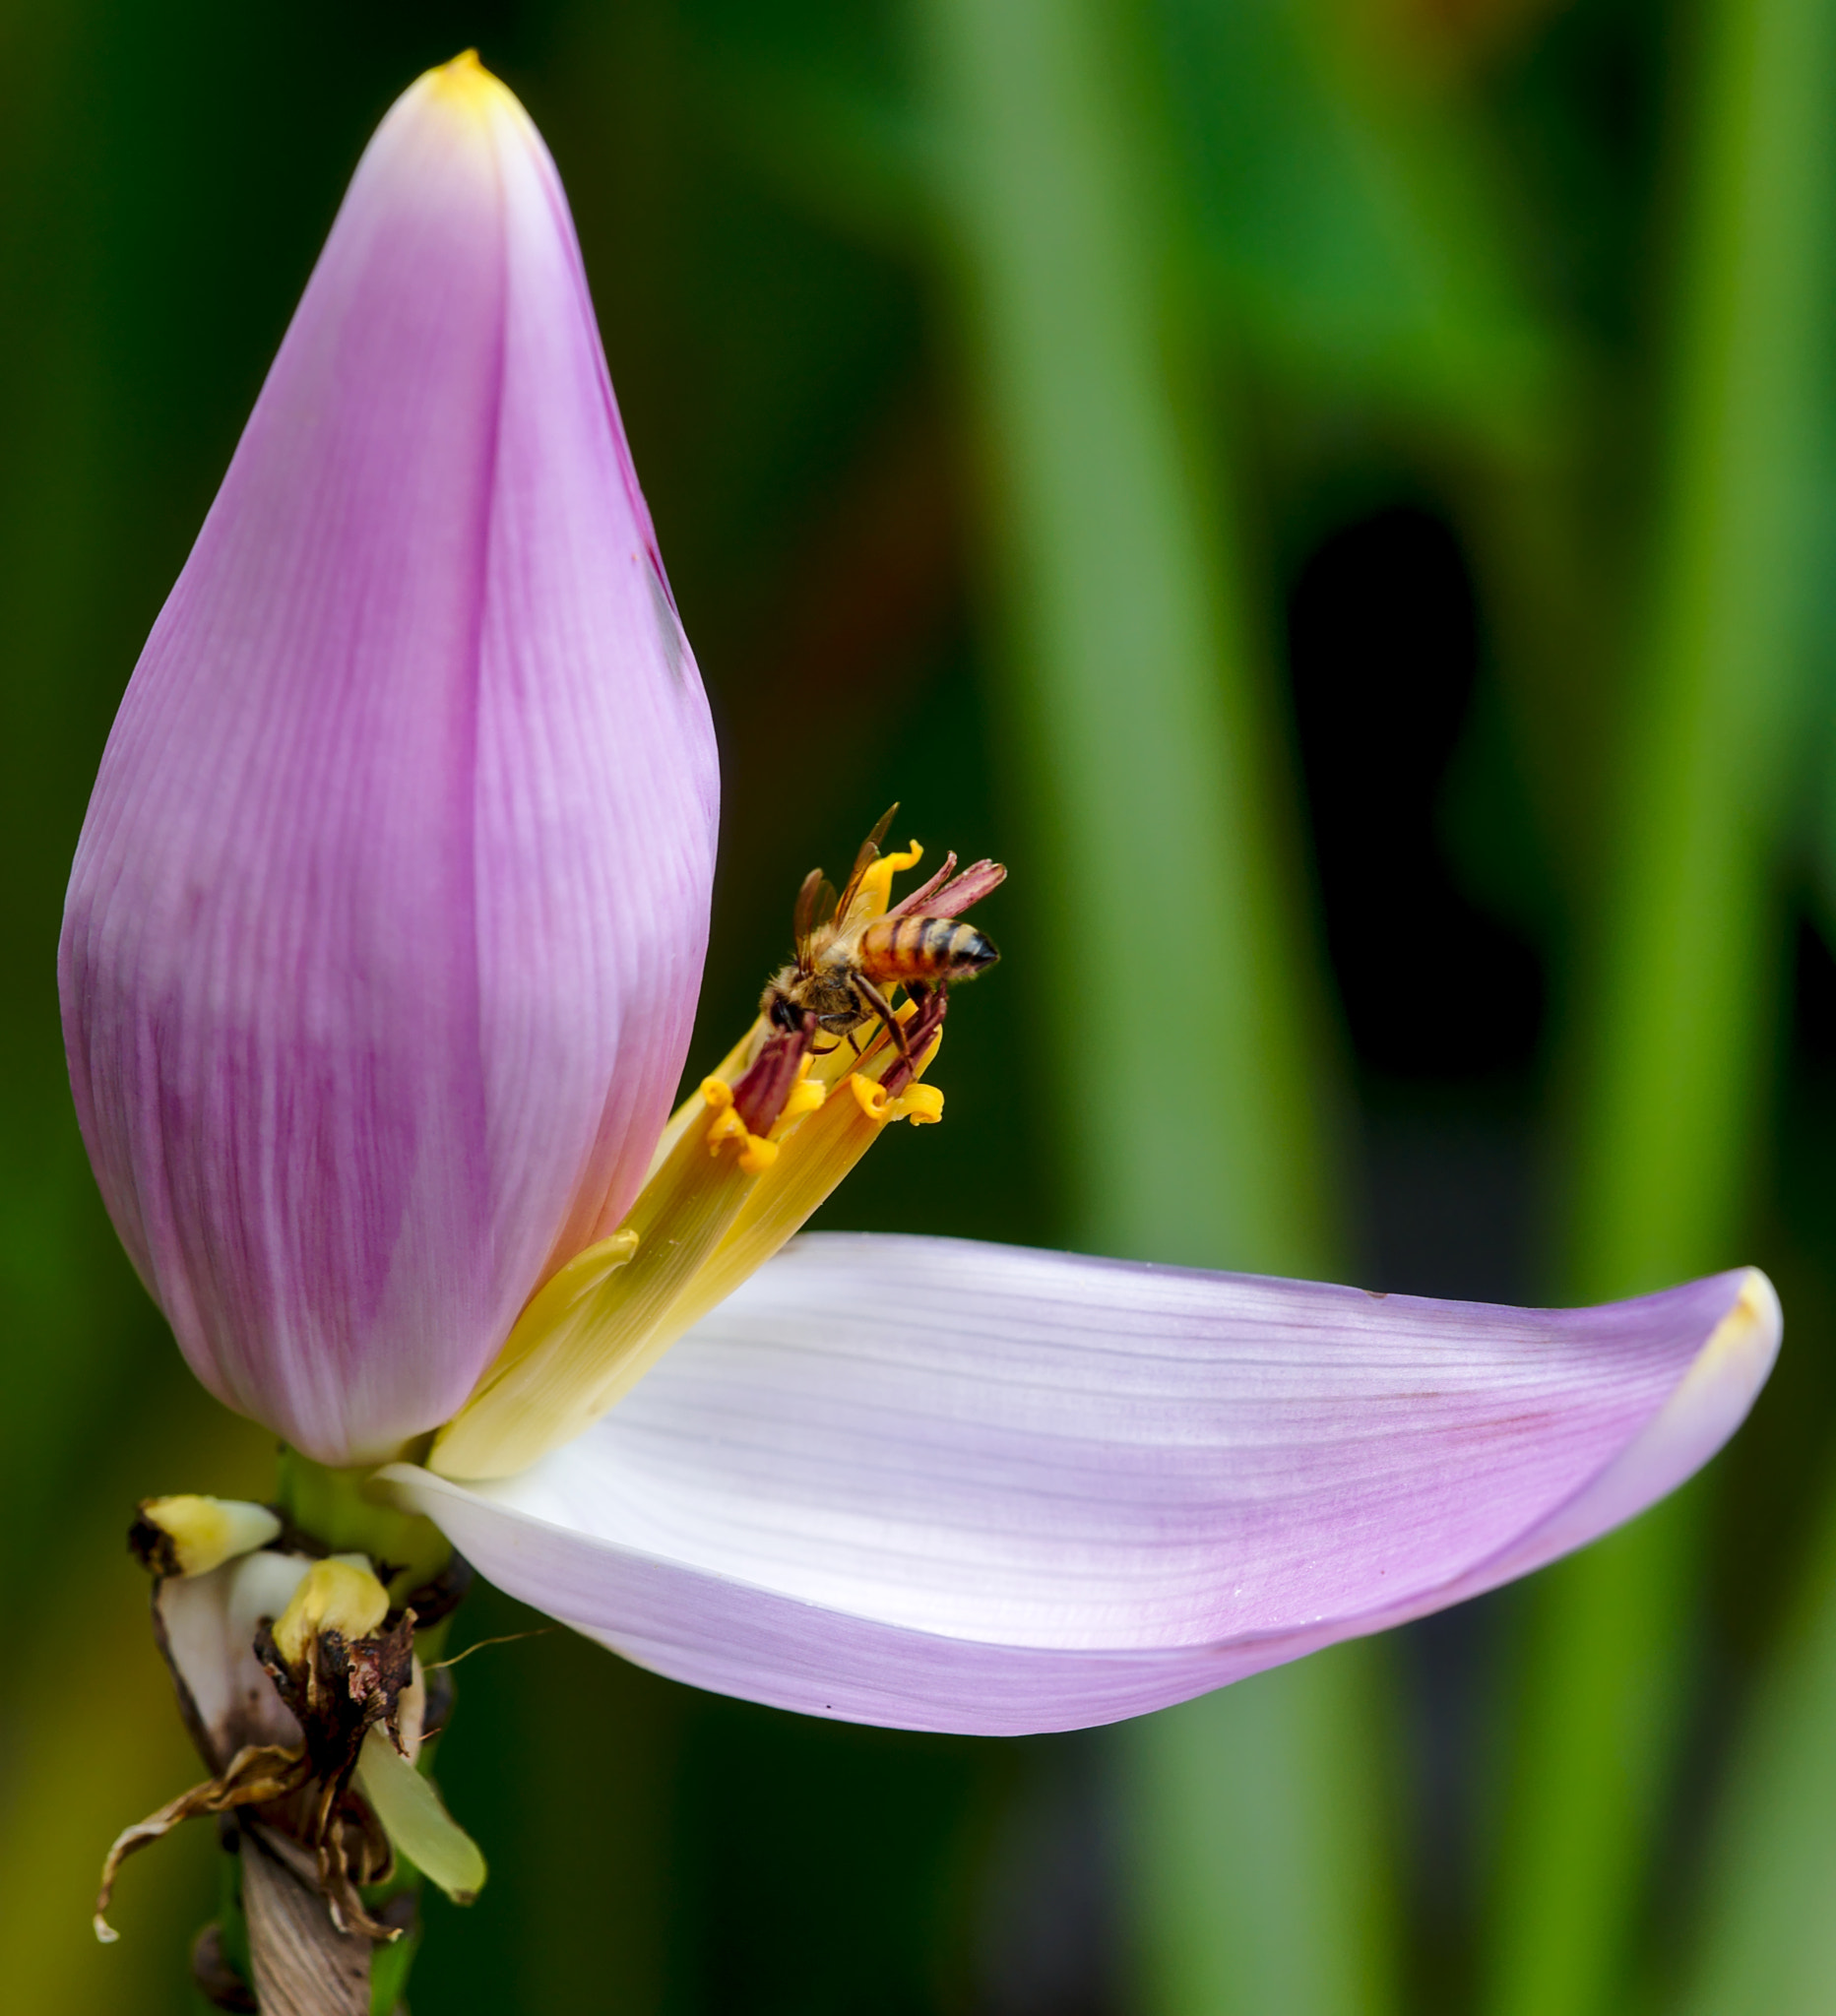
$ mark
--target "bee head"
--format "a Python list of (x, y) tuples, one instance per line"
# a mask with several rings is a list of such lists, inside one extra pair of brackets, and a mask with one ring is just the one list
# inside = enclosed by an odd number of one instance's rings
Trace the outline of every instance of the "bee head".
[(800, 1029), (803, 1015), (780, 983), (774, 982), (767, 988), (762, 1006), (767, 1020), (780, 1031), (793, 1033)]

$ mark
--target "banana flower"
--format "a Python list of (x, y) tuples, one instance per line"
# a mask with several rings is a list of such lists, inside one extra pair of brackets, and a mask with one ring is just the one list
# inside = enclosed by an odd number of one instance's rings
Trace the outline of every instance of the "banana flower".
[[(915, 988), (902, 1024), (829, 1045), (762, 1022), (672, 1117), (708, 934), (719, 784), (710, 718), (626, 447), (561, 187), (541, 141), (513, 95), (468, 56), (423, 77), (390, 112), (362, 160), (198, 541), (135, 670), (102, 761), (71, 880), (59, 967), (71, 1076), (85, 1139), (115, 1227), (200, 1380), (367, 1501), (431, 1524), (497, 1585), (638, 1663), (702, 1686), (819, 1715), (918, 1729), (1016, 1733), (1095, 1724), (1156, 1708), (1518, 1577), (1636, 1514), (1703, 1465), (1740, 1423), (1774, 1360), (1781, 1318), (1764, 1276), (1741, 1270), (1608, 1307), (1548, 1313), (929, 1238), (792, 1234), (891, 1121), (938, 1117), (928, 1078), (946, 995)], [(896, 901), (892, 881), (918, 854), (866, 849), (830, 921), (855, 927), (892, 910), (953, 917), (1000, 879), (986, 862)]]

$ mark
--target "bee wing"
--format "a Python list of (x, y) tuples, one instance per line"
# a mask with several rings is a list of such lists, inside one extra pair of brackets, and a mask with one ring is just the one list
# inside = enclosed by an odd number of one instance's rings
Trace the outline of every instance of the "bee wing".
[(836, 914), (845, 922), (867, 871), (879, 856), (883, 841), (899, 808), (896, 801), (880, 819), (859, 850), (853, 868), (836, 907)]
[(835, 915), (837, 904), (836, 892), (819, 868), (810, 871), (800, 886), (793, 914), (793, 936), (796, 961), (799, 971), (808, 972), (813, 968), (814, 941), (828, 926)]

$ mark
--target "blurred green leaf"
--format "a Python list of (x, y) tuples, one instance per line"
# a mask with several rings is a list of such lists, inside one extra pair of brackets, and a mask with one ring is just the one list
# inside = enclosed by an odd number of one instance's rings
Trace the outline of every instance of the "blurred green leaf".
[(791, 55), (772, 47), (710, 51), (710, 69), (728, 120), (728, 138), (791, 198), (833, 226), (880, 246), (917, 257), (936, 228), (939, 136), (904, 92), (843, 66), (829, 50)]
[(1130, 1726), (1121, 1748), (1144, 1788), (1130, 1817), (1163, 1830), (1159, 1839), (1137, 1845), (1137, 1859), (1154, 1875), (1140, 1902), (1145, 1950), (1147, 2008), (1169, 2012), (1255, 2012), (1255, 2016), (1334, 2016), (1397, 2006), (1394, 1915), (1400, 1898), (1383, 1873), (1394, 1867), (1396, 1843), (1380, 1832), (1386, 1793), (1381, 1760), (1394, 1751), (1397, 1732), (1383, 1713), (1386, 1674), (1379, 1647), (1355, 1640)]
[(1563, 342), (1520, 271), (1521, 219), (1513, 213), (1502, 159), (1477, 109), (1454, 85), (1415, 77), (1378, 42), (1374, 16), (1324, 0), (1160, 0), (1175, 131), (1183, 141), (1210, 273), (1231, 326), (1251, 344), (1259, 363), (1285, 381), (1310, 380), (1309, 392), (1375, 398), (1489, 441), (1519, 445), (1547, 418)]
[[(1293, 810), (1221, 495), (1202, 470), (1212, 431), (1191, 331), (1172, 304), (1183, 246), (1163, 207), (1146, 109), (1143, 53), (1101, 0), (984, 10), (962, 0), (933, 0), (925, 7), (953, 175), (945, 255), (960, 278), (958, 300), (989, 491), (985, 513), (1007, 637), (1005, 709), (1016, 786), (1042, 844), (1025, 899), (1046, 923), (1040, 1029), (1065, 1107), (1059, 1123), (1074, 1238), (1108, 1251), (1295, 1272), (1318, 1265), (1333, 1244), (1322, 1128), (1330, 1100), (1298, 900), (1282, 839)], [(1092, 943), (1095, 920), (1124, 920), (1131, 945), (1154, 948), (1151, 974)], [(1174, 1055), (1152, 1037), (1155, 1029), (1181, 1031)]]
[(1665, 2004), (1678, 2016), (1822, 2016), (1831, 2006), (1836, 1975), (1836, 1518), (1827, 1515), (1800, 1605), (1774, 1652), (1773, 1669), (1750, 1706), (1733, 1753), (1715, 1823), (1697, 1936), (1691, 1940), (1691, 1965), (1678, 1992)]
[[(1033, 877), (1019, 895), (1042, 919), (1038, 996), (1074, 1240), (1110, 1252), (1293, 1272), (1319, 1268), (1333, 1243), (1323, 1129), (1330, 1072), (1310, 999), (1308, 953), (1282, 841), (1291, 807), (1226, 511), (1202, 446), (1217, 430), (1201, 392), (1183, 236), (1155, 141), (1151, 60), (1137, 12), (1092, 0), (932, 0), (921, 10), (950, 176), (945, 193), (972, 399), (980, 414), (1005, 654), (1007, 740), (1035, 841)], [(1124, 1740), (1144, 1967), (1157, 2007), (1170, 2012), (1360, 2011), (1384, 2007), (1383, 1923), (1367, 1781), (1352, 1768), (1364, 1663), (1281, 1672), (1190, 1706)], [(1242, 1893), (1245, 1844), (1267, 1842), (1252, 1904)]]
[[(1825, 352), (1818, 324), (1832, 217), (1829, 105), (1836, 96), (1836, 11), (1824, 0), (1727, 0), (1710, 10), (1692, 77), (1690, 138), (1657, 530), (1643, 637), (1615, 774), (1614, 847), (1593, 921), (1593, 960), (1574, 1031), (1581, 1092), (1566, 1284), (1580, 1299), (1631, 1293), (1740, 1260), (1766, 1099), (1767, 1045), (1787, 946), (1774, 885), (1802, 736), (1808, 543)], [(1552, 1572), (1543, 1586), (1517, 1802), (1500, 1873), (1489, 2005), (1498, 2016), (1592, 2016), (1620, 2006), (1639, 1904), (1675, 1754), (1676, 1691), (1689, 1666), (1698, 1530), (1693, 1496), (1659, 1509), (1628, 1532)]]
[[(1475, 102), (1455, 85), (1419, 82), (1384, 54), (1354, 10), (1318, 0), (1160, 0), (1140, 21), (1141, 61), (1164, 79), (1165, 126), (1196, 231), (1199, 269), (1232, 341), (1246, 343), (1261, 367), (1310, 398), (1373, 400), (1488, 445), (1523, 452), (1551, 422), (1568, 337), (1538, 301), (1521, 268), (1523, 233), (1500, 154)], [(826, 40), (793, 11), (756, 19), (709, 49), (731, 134), (784, 188), (828, 221), (910, 255), (919, 249), (956, 169), (945, 133), (915, 99), (893, 49), (860, 47), (861, 35)]]
[(97, 1944), (88, 1921), (103, 1856), (117, 1833), (206, 1775), (173, 1710), (171, 1683), (148, 1626), (148, 1580), (122, 1542), (135, 1503), (153, 1478), (204, 1479), (229, 1492), (256, 1496), (264, 1489), (270, 1438), (210, 1401), (171, 1353), (137, 1392), (134, 1412), (98, 1407), (81, 1475), (38, 1500), (16, 1538), (9, 1586), (12, 1657), (0, 1667), (0, 1730), (6, 1737), (0, 1784), (0, 1952), (6, 1956), (8, 2007), (73, 2016), (166, 2016), (192, 2007), (186, 1959), (190, 1939), (210, 1912), (216, 1843), (211, 1825), (189, 1826), (125, 1864), (110, 1917), (121, 1938), (108, 1948)]

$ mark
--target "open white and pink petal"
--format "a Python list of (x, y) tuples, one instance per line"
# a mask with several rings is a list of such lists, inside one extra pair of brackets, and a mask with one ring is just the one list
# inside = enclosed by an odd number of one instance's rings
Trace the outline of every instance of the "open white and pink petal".
[(455, 1414), (544, 1275), (615, 1224), (639, 1186), (681, 1070), (705, 948), (718, 794), (713, 732), (620, 426), (562, 189), (539, 138), (510, 93), (467, 57), (423, 78), (396, 104), (366, 152), (205, 526), (136, 669), (100, 766), (71, 883), (59, 965), (67, 1043), (82, 1130), (117, 1230), (206, 1386), (327, 1464), (379, 1457)]
[(517, 1477), (471, 1486), (402, 1464), (382, 1473), (398, 1502), (428, 1514), (493, 1582), (641, 1664), (700, 1686), (820, 1715), (918, 1729), (1008, 1733), (1099, 1724), (1169, 1704), (1340, 1640), (1416, 1617), (1523, 1574), (1634, 1515), (1699, 1469), (1741, 1422), (1774, 1361), (1781, 1323), (1771, 1285), (1750, 1269), (1593, 1310), (1525, 1311), (916, 1237), (821, 1235), (800, 1238), (709, 1316), (598, 1425)]

